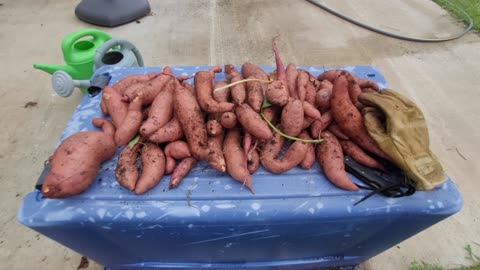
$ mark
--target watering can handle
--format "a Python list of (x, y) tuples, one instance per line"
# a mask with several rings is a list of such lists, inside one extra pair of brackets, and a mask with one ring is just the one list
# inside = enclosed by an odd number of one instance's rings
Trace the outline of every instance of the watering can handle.
[(136, 58), (138, 66), (142, 67), (144, 66), (143, 59), (139, 51), (133, 44), (128, 41), (119, 39), (112, 38), (106, 42), (96, 50), (94, 61), (94, 69), (97, 69), (103, 65), (102, 60), (103, 56), (112, 48), (119, 45), (119, 50), (123, 55), (127, 55), (129, 52), (133, 52)]
[(107, 33), (94, 29), (82, 29), (80, 30), (72, 33), (65, 37), (62, 42), (62, 50), (65, 56), (72, 49), (75, 42), (84, 37), (90, 36), (94, 38), (90, 41), (93, 42), (95, 47), (99, 46), (111, 38)]

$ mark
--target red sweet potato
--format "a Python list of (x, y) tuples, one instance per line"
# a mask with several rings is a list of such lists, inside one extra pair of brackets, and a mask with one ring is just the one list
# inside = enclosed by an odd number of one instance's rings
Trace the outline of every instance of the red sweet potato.
[(169, 67), (165, 67), (160, 75), (152, 79), (142, 83), (138, 83), (131, 86), (127, 88), (124, 94), (123, 101), (130, 101), (136, 96), (142, 95), (142, 101), (143, 105), (150, 105), (158, 94), (162, 91), (164, 87), (167, 83), (173, 76)]
[(175, 168), (170, 178), (169, 185), (169, 189), (176, 188), (181, 182), (186, 175), (190, 172), (192, 168), (196, 165), (197, 161), (196, 159), (192, 157), (188, 157), (188, 158), (183, 159)]
[(216, 119), (211, 119), (206, 122), (207, 131), (208, 135), (212, 136), (216, 136), (222, 134), (223, 132), (223, 127), (220, 122)]
[(213, 86), (212, 82), (213, 78), (211, 73), (206, 71), (199, 71), (195, 73), (194, 83), (196, 98), (201, 109), (206, 112), (213, 113), (225, 112), (233, 110), (234, 105), (233, 103), (223, 102), (217, 102), (213, 97)]
[(171, 174), (174, 170), (176, 166), (176, 160), (169, 156), (166, 156), (165, 174), (167, 175)]
[(261, 68), (249, 62), (247, 62), (243, 64), (241, 69), (243, 77), (246, 78), (252, 77), (263, 80), (268, 80), (268, 76), (267, 75)]
[(238, 121), (247, 133), (249, 133), (258, 139), (262, 140), (266, 140), (272, 138), (272, 132), (267, 124), (258, 113), (255, 112), (248, 104), (243, 104), (236, 107), (235, 111)]
[(298, 99), (303, 102), (305, 100), (306, 94), (306, 88), (309, 81), (309, 73), (303, 70), (299, 70), (298, 73), (298, 75), (296, 81), (296, 87), (297, 91)]
[(298, 72), (295, 65), (293, 64), (288, 64), (286, 70), (286, 74), (289, 96), (293, 98), (298, 98), (297, 93), (297, 89), (296, 82), (298, 74)]
[(269, 102), (274, 105), (281, 106), (285, 106), (289, 99), (289, 94), (287, 88), (287, 87), (282, 81), (278, 80), (269, 84), (266, 91), (266, 97)]
[[(260, 111), (263, 101), (263, 86), (261, 82), (255, 81), (249, 81), (246, 83), (247, 101), (248, 105), (255, 111), (258, 112)], [(248, 77), (248, 79), (251, 79), (255, 77), (253, 77)]]
[(274, 55), (274, 56), (276, 63), (276, 79), (280, 81), (284, 84), (287, 97), (288, 99), (288, 93), (289, 93), (287, 80), (285, 68), (279, 54), (277, 49), (276, 46), (275, 39), (279, 36), (277, 36), (272, 39), (272, 48)]
[[(223, 88), (225, 89), (214, 91), (213, 93), (213, 97), (215, 101), (220, 102), (229, 102), (231, 97), (230, 88)], [(214, 89), (220, 88), (226, 86), (227, 84), (227, 82), (223, 81), (221, 81), (214, 84)]]
[[(289, 170), (301, 163), (305, 156), (308, 147), (307, 143), (299, 141), (295, 141), (290, 145), (285, 153), (281, 159), (277, 158), (283, 146), (284, 142), (284, 138), (279, 134), (275, 132), (273, 139), (269, 140), (264, 143), (263, 148), (261, 154), (260, 161), (264, 168), (270, 172), (278, 174)], [(300, 138), (304, 139), (308, 138), (305, 131), (300, 134)]]
[(306, 101), (303, 102), (303, 107), (305, 116), (307, 116), (315, 119), (316, 120), (321, 120), (321, 115), (320, 111), (319, 111), (310, 103)]
[(220, 172), (225, 172), (226, 170), (226, 164), (223, 152), (223, 132), (217, 136), (211, 137), (208, 138), (208, 147), (210, 152), (209, 155), (208, 159), (208, 163), (210, 167)]
[(377, 83), (369, 79), (365, 79), (357, 78), (357, 82), (360, 88), (370, 88), (374, 90), (375, 91), (379, 91), (379, 87)]
[(147, 137), (154, 133), (159, 128), (165, 125), (173, 116), (173, 100), (174, 82), (171, 78), (164, 88), (164, 90), (159, 93), (154, 100), (149, 110), (149, 114), (147, 120), (141, 125), (140, 130), (140, 134), (145, 137)]
[(179, 141), (175, 141), (171, 142), (165, 146), (165, 156), (174, 158), (175, 159), (181, 159), (192, 156), (191, 155), (190, 150), (188, 145), (185, 141), (177, 140)]
[(122, 95), (124, 94), (129, 87), (135, 84), (142, 83), (150, 80), (160, 75), (159, 73), (148, 73), (150, 74), (140, 75), (130, 75), (123, 78), (119, 80), (119, 81), (112, 85), (113, 88)]
[(247, 158), (247, 168), (250, 174), (252, 174), (258, 169), (260, 162), (258, 151), (255, 149), (251, 149), (251, 151), (249, 151)]
[(165, 170), (165, 156), (161, 148), (157, 144), (149, 142), (145, 142), (143, 146), (141, 152), (142, 168), (142, 172), (141, 176), (136, 185), (134, 191), (137, 195), (144, 193), (155, 186), (161, 179), (164, 174)]
[[(303, 159), (299, 165), (301, 168), (306, 169), (310, 169), (313, 165), (316, 159), (315, 150), (315, 145), (312, 143), (307, 143), (307, 148), (304, 159)], [(308, 135), (309, 134), (305, 132), (304, 137), (305, 135), (305, 139), (313, 139)]]
[(343, 70), (334, 69), (326, 71), (318, 76), (318, 79), (321, 81), (326, 80), (332, 83), (333, 85), (334, 80), (339, 76), (342, 71)]
[(315, 104), (320, 111), (322, 112), (326, 111), (330, 109), (330, 104), (332, 92), (332, 91), (333, 90), (324, 88), (317, 91), (315, 98)]
[(347, 140), (341, 140), (339, 141), (344, 152), (356, 161), (361, 164), (371, 168), (377, 169), (382, 171), (386, 171), (383, 165), (363, 151), (359, 146), (352, 142)]
[(225, 128), (234, 128), (237, 124), (237, 118), (234, 112), (226, 112), (222, 114), (220, 118), (220, 124)]
[(134, 190), (139, 177), (137, 162), (138, 155), (140, 143), (136, 143), (131, 149), (129, 146), (125, 146), (123, 150), (122, 150), (118, 159), (117, 166), (115, 170), (115, 176), (120, 185), (130, 190)]
[(324, 130), (329, 126), (333, 119), (332, 116), (331, 111), (328, 111), (324, 113), (323, 112), (321, 121), (317, 120), (315, 120), (312, 124), (310, 128), (310, 131), (313, 137), (316, 139), (320, 138), (320, 133)]
[(128, 103), (123, 102), (121, 94), (112, 87), (106, 85), (103, 90), (102, 99), (102, 104), (104, 104), (106, 110), (111, 117), (114, 127), (118, 128), (125, 118), (127, 114), (128, 110)]
[[(231, 86), (230, 89), (231, 94), (233, 103), (238, 105), (244, 103), (247, 95), (246, 92), (245, 84), (241, 83), (234, 86)], [(243, 78), (233, 65), (225, 65), (225, 69), (224, 67), (226, 78), (229, 83), (233, 83), (242, 80)]]
[(253, 194), (254, 192), (253, 188), (251, 184), (251, 176), (245, 163), (244, 151), (241, 147), (240, 143), (241, 139), (239, 130), (233, 129), (229, 129), (226, 134), (223, 146), (223, 150), (227, 168), (227, 171), (231, 177), (245, 185)]
[(362, 91), (355, 79), (353, 75), (349, 74), (349, 76), (347, 76), (348, 82), (348, 93), (351, 100), (353, 104), (356, 104), (358, 100), (358, 96), (362, 93)]
[(388, 158), (375, 141), (371, 137), (368, 133), (363, 123), (363, 117), (350, 99), (348, 92), (348, 83), (347, 78), (343, 75), (341, 75), (335, 80), (332, 94), (331, 107), (332, 114), (334, 119), (342, 131), (354, 142), (364, 149), (381, 157)]
[(51, 198), (60, 198), (69, 197), (80, 193), (86, 190), (93, 181), (100, 167), (101, 163), (113, 157), (115, 153), (116, 149), (113, 137), (115, 130), (112, 124), (106, 119), (95, 118), (92, 122), (96, 126), (102, 128), (102, 131), (90, 131), (80, 132), (70, 136), (63, 140), (50, 159), (50, 170), (46, 176), (41, 190), (44, 197)]
[(347, 140), (349, 139), (347, 135), (344, 133), (343, 132), (338, 125), (334, 122), (333, 122), (328, 126), (328, 130), (333, 134), (340, 140)]
[(157, 143), (171, 142), (174, 141), (181, 139), (184, 135), (182, 128), (180, 123), (176, 117), (174, 117), (162, 127), (160, 128), (151, 135), (148, 138), (149, 141)]
[(121, 146), (127, 144), (130, 140), (134, 138), (137, 133), (139, 129), (143, 119), (142, 106), (142, 96), (136, 96), (130, 103), (128, 109), (127, 115), (123, 121), (117, 129), (115, 133), (115, 142), (117, 146)]
[(192, 154), (195, 159), (206, 160), (208, 156), (209, 150), (208, 152), (207, 141), (208, 137), (206, 125), (204, 121), (204, 118), (199, 105), (193, 93), (184, 87), (176, 80), (176, 84), (174, 98), (174, 109), (176, 117), (180, 123), (190, 148)]
[(319, 160), (322, 170), (326, 176), (332, 183), (338, 187), (346, 190), (350, 190), (354, 191), (359, 189), (348, 176), (345, 170), (344, 163), (344, 157), (341, 146), (337, 139), (333, 134), (328, 131), (323, 131), (321, 134), (321, 138), (325, 140), (317, 145), (317, 159)]
[[(284, 133), (291, 136), (295, 136), (299, 135), (302, 129), (304, 116), (304, 110), (303, 105), (301, 101), (297, 99), (298, 100), (292, 100), (287, 103), (283, 108), (280, 121), (282, 129)], [(238, 113), (237, 116), (238, 118)]]

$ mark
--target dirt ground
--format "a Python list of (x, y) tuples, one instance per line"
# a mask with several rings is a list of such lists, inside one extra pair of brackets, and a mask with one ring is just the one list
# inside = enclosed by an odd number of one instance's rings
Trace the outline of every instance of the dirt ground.
[[(480, 178), (479, 153), (480, 117), (478, 77), (480, 73), (480, 36), (471, 32), (461, 39), (444, 43), (414, 43), (390, 38), (359, 28), (337, 18), (304, 1), (236, 1), (216, 0), (170, 1), (151, 1), (152, 15), (120, 27), (105, 30), (113, 36), (132, 41), (140, 50), (147, 65), (196, 65), (252, 62), (264, 65), (274, 65), (269, 39), (278, 32), (281, 36), (278, 45), (285, 63), (316, 66), (373, 65), (383, 73), (392, 88), (397, 89), (413, 99), (423, 110), (429, 125), (432, 148), (442, 162), (464, 197), (464, 206), (461, 212), (384, 252), (365, 263), (363, 267), (367, 269), (407, 269), (413, 260), (422, 260), (450, 267), (468, 264), (463, 248), (468, 244), (480, 243), (480, 202), (478, 178)], [(79, 28), (92, 26), (78, 20), (74, 15), (74, 9), (78, 1), (20, 0), (14, 1), (0, 0), (0, 79), (3, 83), (0, 89), (0, 213), (0, 269), (76, 269), (80, 262), (80, 255), (20, 225), (16, 219), (17, 210), (25, 194), (32, 191), (34, 182), (43, 168), (43, 162), (51, 153), (67, 121), (81, 98), (81, 93), (77, 90), (69, 99), (54, 95), (50, 86), (50, 75), (32, 68), (32, 63), (63, 63), (60, 47), (61, 40), (69, 33)], [(322, 0), (329, 6), (375, 26), (406, 35), (428, 37), (442, 37), (462, 30), (448, 14), (431, 1), (421, 0), (388, 1), (378, 0), (358, 1), (336, 0)], [(91, 261), (88, 269), (103, 269)]]

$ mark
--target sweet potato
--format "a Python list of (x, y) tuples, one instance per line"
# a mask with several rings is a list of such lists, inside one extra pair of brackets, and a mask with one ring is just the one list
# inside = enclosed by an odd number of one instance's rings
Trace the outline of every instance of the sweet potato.
[(142, 83), (150, 80), (160, 75), (159, 73), (155, 72), (156, 73), (152, 73), (141, 75), (129, 75), (119, 80), (119, 81), (112, 85), (113, 88), (122, 95), (124, 94), (127, 89), (131, 86), (135, 84)]
[(292, 100), (287, 103), (283, 108), (280, 121), (282, 128), (282, 130), (285, 134), (296, 137), (295, 136), (299, 135), (302, 129), (304, 116), (304, 110), (302, 102), (297, 99), (296, 100)]
[(220, 124), (225, 128), (233, 128), (236, 126), (237, 122), (237, 118), (234, 112), (226, 112), (222, 114), (220, 118)]
[(192, 168), (196, 165), (197, 161), (194, 157), (189, 157), (182, 160), (181, 161), (175, 168), (170, 178), (169, 185), (169, 189), (176, 188), (181, 182), (186, 175), (190, 172)]
[(223, 131), (220, 135), (208, 138), (208, 147), (210, 152), (209, 155), (208, 160), (208, 164), (214, 169), (220, 172), (225, 172), (226, 170), (226, 164), (223, 152)]
[(302, 126), (302, 130), (309, 128), (315, 120), (316, 119), (306, 116), (305, 115)]
[[(303, 169), (310, 169), (313, 165), (316, 159), (315, 150), (315, 145), (312, 143), (307, 143), (307, 148), (304, 159), (300, 162), (299, 166)], [(311, 139), (311, 137), (305, 131), (304, 137), (305, 135), (305, 139)]]
[(188, 145), (186, 142), (178, 140), (179, 141), (175, 141), (171, 142), (165, 146), (164, 153), (165, 151), (165, 156), (174, 158), (175, 159), (181, 159), (192, 156), (191, 155), (190, 150)]
[(333, 134), (340, 140), (349, 140), (349, 137), (344, 133), (343, 132), (338, 125), (334, 122), (333, 122), (328, 126), (328, 130)]
[(314, 121), (311, 126), (310, 129), (312, 136), (316, 139), (320, 138), (320, 133), (328, 127), (332, 121), (333, 120), (332, 115), (330, 111), (328, 111), (322, 114), (322, 116), (321, 121), (317, 120)]
[(272, 123), (275, 125), (278, 122), (281, 111), (282, 108), (277, 106), (269, 106), (271, 107), (264, 108), (262, 112), (265, 117)]
[(272, 48), (274, 55), (274, 56), (276, 63), (276, 68), (277, 80), (281, 81), (284, 85), (285, 87), (285, 91), (288, 99), (288, 93), (289, 93), (287, 80), (285, 68), (283, 64), (277, 49), (275, 41), (278, 36), (277, 36), (272, 39)]
[(310, 103), (311, 105), (315, 105), (316, 94), (317, 90), (313, 83), (310, 81), (309, 81), (306, 86), (305, 91), (305, 100), (303, 101)]
[(332, 83), (333, 85), (334, 80), (339, 76), (342, 71), (343, 70), (333, 69), (324, 72), (318, 76), (318, 79), (321, 81), (326, 80)]
[(181, 139), (184, 135), (182, 128), (180, 123), (176, 117), (174, 117), (162, 127), (160, 128), (151, 135), (148, 138), (149, 141), (157, 143), (171, 142), (174, 141)]
[(176, 161), (170, 156), (166, 156), (165, 174), (167, 175), (171, 174), (174, 170), (176, 166)]
[(176, 84), (174, 98), (174, 109), (176, 117), (180, 123), (190, 148), (192, 154), (195, 159), (206, 160), (209, 152), (207, 146), (207, 141), (208, 137), (207, 130), (203, 115), (200, 109), (200, 107), (193, 93), (184, 87), (176, 80)]
[(286, 70), (286, 76), (289, 94), (290, 97), (294, 98), (298, 98), (297, 93), (296, 81), (298, 74), (298, 72), (295, 65), (293, 64), (288, 64)]
[[(260, 161), (264, 168), (270, 172), (278, 174), (278, 173), (282, 173), (291, 169), (302, 162), (305, 157), (308, 146), (307, 143), (300, 141), (295, 141), (290, 145), (285, 153), (281, 159), (278, 159), (277, 156), (279, 155), (284, 143), (284, 139), (279, 133), (275, 133), (273, 138), (265, 143), (262, 150), (261, 154)], [(299, 138), (307, 139), (307, 135), (305, 131), (300, 134)]]
[(325, 140), (317, 145), (317, 158), (319, 161), (323, 172), (326, 176), (333, 184), (342, 189), (355, 191), (359, 189), (348, 176), (345, 170), (344, 163), (344, 157), (341, 146), (337, 139), (333, 134), (328, 131), (323, 131), (321, 134), (321, 138)]
[(223, 102), (217, 102), (213, 97), (213, 86), (212, 82), (213, 78), (210, 72), (204, 71), (199, 71), (195, 73), (194, 82), (194, 86), (195, 90), (196, 98), (201, 109), (206, 112), (213, 113), (225, 112), (233, 110), (234, 105), (233, 103)]
[(310, 103), (306, 101), (303, 101), (303, 108), (305, 116), (311, 117), (317, 120), (321, 120), (321, 115), (320, 111), (319, 111)]
[[(230, 88), (226, 88), (221, 90), (215, 91), (213, 93), (213, 97), (215, 101), (220, 102), (229, 102), (231, 93), (230, 92)], [(215, 89), (226, 86), (227, 84), (227, 82), (223, 81), (221, 81), (214, 84), (214, 89)]]
[(378, 91), (372, 88), (366, 87), (368, 88), (364, 88), (360, 89), (362, 90), (362, 93), (371, 92), (378, 92)]
[(306, 94), (306, 88), (309, 81), (309, 73), (304, 70), (300, 70), (299, 69), (298, 74), (296, 81), (296, 87), (298, 98), (299, 100), (303, 102), (305, 100)]
[(208, 120), (206, 124), (207, 130), (208, 135), (212, 136), (216, 136), (223, 133), (223, 127), (220, 122), (212, 117), (212, 119)]
[(227, 171), (231, 177), (245, 185), (253, 194), (254, 192), (253, 188), (251, 184), (251, 176), (246, 166), (245, 162), (244, 152), (240, 144), (241, 139), (239, 130), (231, 129), (227, 131), (223, 146), (223, 150), (227, 168)]
[(258, 151), (255, 149), (250, 150), (247, 157), (247, 168), (250, 174), (252, 174), (258, 169), (260, 162)]
[(383, 171), (386, 171), (383, 165), (363, 151), (359, 146), (352, 142), (347, 140), (339, 140), (339, 141), (344, 152), (356, 161), (361, 164), (365, 166)]
[(134, 138), (137, 133), (139, 129), (143, 119), (142, 106), (142, 102), (143, 98), (140, 96), (138, 96), (133, 99), (129, 105), (127, 115), (123, 121), (117, 129), (115, 133), (115, 142), (117, 146), (121, 146), (127, 144), (130, 140)]
[(332, 91), (331, 89), (324, 88), (317, 91), (315, 98), (315, 104), (318, 109), (322, 112), (326, 111), (330, 109), (330, 103), (331, 99)]
[(230, 64), (226, 64), (225, 66), (224, 64), (224, 70), (225, 76), (228, 82), (231, 82), (232, 78), (237, 76), (241, 76), (241, 75), (238, 71), (234, 65)]
[[(238, 84), (234, 86), (230, 87), (230, 91), (233, 103), (238, 105), (244, 103), (246, 99), (247, 94), (246, 93), (245, 84), (241, 83), (243, 84)], [(225, 65), (225, 69), (224, 67), (226, 78), (229, 83), (233, 83), (242, 80), (243, 78), (233, 65)]]
[(348, 93), (351, 100), (353, 104), (356, 104), (358, 100), (358, 96), (362, 93), (362, 91), (355, 79), (353, 75), (350, 74), (347, 78), (348, 80)]
[(154, 100), (149, 110), (149, 114), (147, 120), (141, 125), (140, 130), (140, 134), (145, 137), (147, 137), (154, 133), (159, 128), (165, 125), (173, 116), (173, 93), (174, 83), (173, 79), (170, 79), (165, 86), (163, 91), (158, 94)]
[[(250, 133), (250, 134), (258, 139), (265, 140), (272, 138), (272, 132), (267, 124), (258, 113), (255, 112), (248, 104), (243, 104), (236, 107), (235, 112), (238, 121), (242, 126), (246, 132)], [(303, 112), (302, 115), (303, 117)]]
[[(255, 81), (249, 81), (246, 83), (247, 101), (248, 105), (255, 111), (258, 112), (260, 111), (263, 101), (263, 86), (261, 82)], [(251, 79), (255, 77), (253, 77), (248, 77), (248, 79)]]
[(139, 148), (140, 143), (136, 143), (132, 148), (129, 146), (125, 146), (123, 150), (122, 150), (118, 159), (117, 166), (115, 170), (115, 176), (120, 185), (130, 190), (134, 190), (137, 182), (139, 178), (138, 168), (136, 163), (137, 163)]
[(142, 95), (142, 101), (143, 105), (150, 105), (158, 94), (160, 93), (169, 80), (173, 77), (170, 67), (165, 67), (160, 75), (155, 77), (152, 79), (142, 83), (138, 83), (128, 87), (124, 93), (123, 100), (126, 101), (130, 101), (136, 96)]
[(157, 144), (149, 142), (145, 142), (143, 146), (141, 152), (142, 168), (142, 172), (141, 176), (136, 185), (134, 191), (137, 195), (144, 193), (155, 186), (161, 179), (164, 174), (165, 170), (165, 156), (161, 148)]
[(249, 62), (247, 62), (243, 64), (241, 69), (243, 77), (246, 78), (252, 77), (263, 80), (268, 80), (268, 76), (267, 75), (261, 68)]
[(62, 198), (72, 196), (80, 193), (86, 190), (93, 181), (100, 167), (101, 163), (113, 157), (116, 150), (116, 146), (113, 139), (115, 130), (113, 125), (106, 119), (95, 118), (92, 122), (96, 126), (102, 128), (102, 131), (90, 131), (80, 132), (72, 135), (63, 140), (50, 159), (50, 169), (44, 180), (41, 190), (44, 197), (51, 198)]
[(110, 116), (115, 127), (118, 128), (125, 118), (127, 114), (128, 110), (128, 103), (123, 102), (121, 94), (112, 87), (106, 85), (103, 90), (102, 99), (101, 103), (104, 104), (106, 110)]
[(374, 90), (375, 91), (379, 91), (379, 87), (377, 83), (369, 79), (365, 79), (359, 78), (357, 76), (357, 82), (360, 88), (370, 88)]
[(283, 106), (288, 102), (289, 98), (289, 94), (287, 88), (287, 87), (282, 81), (278, 80), (269, 84), (266, 91), (266, 97), (268, 101), (272, 104), (280, 106)]
[(331, 105), (331, 109), (333, 117), (340, 128), (350, 139), (364, 149), (381, 157), (388, 158), (375, 141), (371, 137), (368, 133), (363, 123), (363, 117), (350, 99), (348, 92), (348, 83), (347, 78), (343, 75), (341, 75), (335, 80), (332, 94)]
[(319, 90), (322, 89), (327, 89), (331, 91), (332, 91), (333, 87), (333, 86), (332, 82), (331, 82), (327, 80), (324, 80), (320, 81), (320, 84), (318, 88)]

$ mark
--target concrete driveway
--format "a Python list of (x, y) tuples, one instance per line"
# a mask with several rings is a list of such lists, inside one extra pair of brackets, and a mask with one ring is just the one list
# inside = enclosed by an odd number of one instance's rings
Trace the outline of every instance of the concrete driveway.
[[(134, 23), (107, 30), (112, 36), (128, 39), (136, 44), (144, 56), (147, 65), (196, 65), (252, 62), (265, 65), (274, 65), (269, 39), (278, 32), (281, 36), (278, 46), (285, 62), (314, 66), (375, 65), (385, 76), (391, 87), (403, 92), (417, 102), (424, 112), (430, 128), (431, 147), (441, 160), (464, 197), (464, 207), (461, 212), (373, 258), (363, 266), (367, 269), (407, 269), (413, 260), (423, 260), (451, 267), (467, 263), (463, 249), (467, 244), (480, 243), (480, 195), (479, 139), (480, 135), (480, 90), (478, 84), (480, 72), (480, 36), (472, 33), (452, 42), (431, 44), (406, 42), (379, 35), (349, 24), (303, 1), (182, 1), (172, 0), (168, 1), (151, 1), (153, 14)], [(0, 82), (0, 128), (0, 213), (0, 269), (76, 269), (80, 261), (80, 255), (18, 224), (16, 220), (16, 213), (23, 196), (32, 190), (34, 182), (43, 168), (43, 161), (51, 155), (55, 144), (81, 96), (79, 91), (67, 99), (54, 95), (50, 87), (50, 75), (32, 69), (32, 63), (63, 63), (59, 44), (63, 37), (76, 29), (91, 26), (76, 19), (73, 13), (77, 1), (20, 0), (16, 1), (0, 0)], [(414, 36), (444, 36), (461, 30), (444, 11), (429, 0), (386, 1), (382, 0), (349, 1), (345, 0), (322, 0), (328, 5), (363, 21), (384, 29)], [(92, 261), (88, 269), (102, 269)]]

